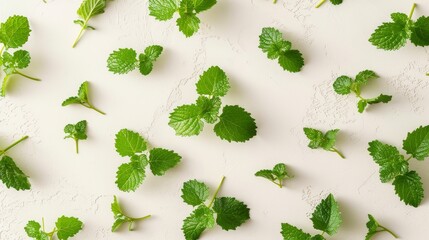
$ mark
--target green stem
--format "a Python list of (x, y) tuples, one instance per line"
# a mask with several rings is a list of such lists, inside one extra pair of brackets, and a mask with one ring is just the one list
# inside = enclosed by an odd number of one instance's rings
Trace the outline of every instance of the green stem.
[(326, 2), (326, 0), (321, 0), (316, 6), (315, 8), (318, 8)]
[(143, 217), (137, 218), (130, 218), (135, 221), (139, 221), (147, 219), (151, 217), (151, 215), (148, 215)]
[(130, 221), (128, 228), (129, 231), (133, 231), (133, 227), (134, 221)]
[(85, 21), (79, 33), (72, 46), (72, 48), (76, 48), (75, 47), (81, 38), (85, 29), (87, 25), (88, 20), (85, 20)]
[(410, 21), (412, 17), (415, 9), (417, 5), (415, 4), (417, 3), (413, 3), (412, 8), (411, 10), (408, 18), (409, 18)]
[(23, 137), (17, 141), (13, 143), (5, 149), (0, 151), (1, 154), (4, 154), (5, 153), (12, 148), (21, 142), (28, 138), (28, 136), (25, 136)]
[(102, 111), (97, 108), (91, 104), (89, 103), (86, 104), (88, 105), (84, 104), (80, 104), (87, 108), (94, 110), (99, 113), (103, 115), (106, 115), (105, 112)]
[(214, 201), (217, 196), (218, 193), (220, 189), (223, 184), (225, 177), (226, 176), (223, 176), (220, 183), (219, 184), (210, 202), (208, 206), (208, 208), (211, 208), (212, 204), (213, 206)]
[(413, 156), (409, 156), (406, 160), (407, 161), (409, 161), (412, 157)]
[(41, 81), (41, 79), (29, 76), (20, 72), (15, 70), (15, 72), (14, 73), (22, 76), (27, 78), (31, 80), (37, 81)]
[(395, 238), (396, 238), (396, 239), (400, 237), (394, 233), (394, 232), (389, 229), (385, 227), (380, 225), (379, 227), (385, 231), (389, 233)]
[(79, 153), (79, 149), (78, 140), (77, 138), (73, 139), (75, 140), (75, 146), (77, 155)]
[(5, 48), (4, 44), (0, 50), (0, 56), (2, 54)]
[(333, 147), (333, 149), (332, 147), (330, 151), (337, 153), (342, 159), (345, 159), (345, 157), (340, 151)]

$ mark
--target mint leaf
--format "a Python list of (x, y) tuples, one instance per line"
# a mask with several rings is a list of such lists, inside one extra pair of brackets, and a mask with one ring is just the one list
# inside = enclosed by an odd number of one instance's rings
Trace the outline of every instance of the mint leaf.
[(29, 221), (25, 227), (26, 228), (24, 228), (28, 236), (32, 238), (40, 239), (41, 231), (41, 226), (38, 222), (34, 221)]
[(215, 125), (214, 130), (217, 136), (224, 140), (226, 140), (229, 142), (233, 141), (238, 142), (244, 142), (254, 137), (257, 133), (255, 120), (251, 117), (250, 113), (246, 112), (242, 107), (235, 105), (233, 106), (225, 106), (222, 113), (219, 117), (219, 122)]
[(149, 8), (150, 14), (148, 15), (154, 16), (157, 20), (164, 21), (171, 19), (176, 11), (178, 10), (179, 6), (179, 1), (177, 0), (149, 0)]
[(13, 57), (13, 58), (15, 65), (14, 67), (18, 69), (23, 69), (29, 66), (31, 59), (29, 52), (25, 50), (18, 50), (14, 52)]
[(7, 156), (3, 156), (0, 161), (0, 180), (5, 184), (7, 188), (11, 187), (17, 190), (27, 190), (31, 188), (31, 185), (28, 179), (28, 175), (27, 177), (24, 172), (16, 165), (12, 158), (11, 158)]
[(109, 70), (110, 71), (116, 74), (125, 74), (135, 69), (136, 68), (137, 58), (137, 54), (135, 50), (134, 49), (126, 48), (121, 49), (121, 48), (117, 50), (112, 52), (109, 56), (108, 60), (107, 61), (107, 66)]
[(112, 226), (111, 231), (114, 232), (118, 230), (124, 223), (128, 223), (128, 230), (131, 231), (133, 230), (133, 225), (134, 227), (135, 222), (141, 221), (147, 219), (151, 217), (151, 215), (143, 216), (145, 217), (134, 218), (129, 216), (124, 213), (116, 196), (114, 196), (114, 199), (111, 205), (111, 210), (114, 216), (114, 222)]
[(266, 27), (262, 29), (262, 32), (259, 37), (259, 47), (265, 54), (266, 52), (269, 59), (278, 59), (279, 64), (285, 70), (292, 72), (299, 72), (304, 64), (304, 60), (301, 53), (297, 50), (291, 50), (291, 43), (283, 39), (281, 32), (279, 30), (272, 27)]
[(192, 206), (197, 206), (203, 203), (208, 199), (209, 195), (209, 190), (208, 186), (204, 183), (196, 180), (189, 180), (183, 184), (182, 190), (182, 196), (181, 196), (184, 202)]
[(412, 132), (408, 133), (407, 137), (403, 142), (403, 148), (407, 153), (411, 155), (418, 160), (423, 160), (427, 157), (429, 156), (429, 126), (421, 126)]
[(75, 142), (76, 149), (76, 153), (79, 153), (79, 140), (86, 140), (87, 138), (86, 130), (87, 126), (87, 121), (85, 120), (83, 120), (75, 124), (67, 124), (64, 129), (64, 131), (67, 135), (66, 134), (65, 139), (68, 138), (72, 138)]
[(180, 162), (181, 158), (178, 154), (173, 151), (160, 148), (155, 148), (151, 150), (150, 151), (149, 160), (150, 168), (153, 174), (158, 176), (163, 175), (164, 175), (166, 171), (174, 167)]
[(310, 128), (304, 127), (306, 128), (303, 128), (305, 134), (310, 141), (310, 142), (308, 145), (309, 148), (316, 149), (320, 147), (321, 147), (323, 140), (324, 135), (321, 131), (316, 129)]
[(58, 239), (62, 240), (66, 240), (74, 236), (83, 228), (83, 223), (78, 219), (79, 218), (62, 216), (63, 217), (58, 218), (57, 222), (55, 223), (57, 232), (57, 235)]
[(180, 106), (173, 110), (173, 111), (170, 115), (170, 120), (168, 124), (176, 131), (176, 135), (183, 136), (189, 136), (198, 135), (203, 129), (204, 124), (201, 120), (201, 109), (197, 105), (194, 104), (190, 105), (184, 105)]
[(335, 148), (336, 138), (339, 131), (339, 129), (334, 129), (332, 130), (328, 130), (325, 134), (321, 143), (321, 147), (326, 150), (329, 151), (330, 151)]
[(311, 219), (313, 223), (314, 228), (325, 232), (331, 236), (337, 232), (342, 222), (341, 215), (338, 204), (331, 193), (328, 197), (321, 201), (321, 202), (316, 208), (312, 215)]
[(179, 29), (186, 37), (189, 37), (196, 33), (199, 29), (200, 19), (193, 13), (181, 13), (179, 18), (178, 18), (176, 22)]
[(337, 135), (339, 131), (339, 129), (335, 129), (327, 131), (324, 135), (320, 130), (305, 127), (304, 130), (303, 128), (305, 134), (310, 141), (308, 145), (309, 148), (314, 149), (321, 148), (327, 151), (334, 152), (338, 154), (341, 158), (345, 158), (343, 154), (338, 150), (335, 148), (336, 138)]
[(412, 32), (410, 38), (411, 42), (415, 45), (424, 47), (429, 45), (429, 17), (422, 16), (415, 22), (412, 28)]
[(160, 55), (162, 53), (163, 49), (161, 46), (157, 45), (154, 45), (147, 47), (144, 52), (144, 54), (140, 54), (139, 57), (139, 67), (140, 73), (144, 75), (148, 75), (153, 69), (153, 65), (154, 63)]
[(377, 97), (372, 99), (368, 99), (367, 102), (369, 104), (385, 103), (389, 103), (387, 102), (391, 101), (392, 97), (393, 96), (381, 94)]
[(365, 237), (365, 240), (369, 240), (378, 233), (381, 232), (385, 232), (385, 231), (391, 234), (393, 237), (398, 238), (398, 236), (389, 229), (379, 224), (375, 218), (370, 214), (368, 214), (369, 221), (366, 224), (368, 231)]
[(272, 170), (267, 169), (261, 170), (255, 173), (255, 176), (262, 177), (267, 179), (275, 184), (281, 188), (282, 188), (284, 179), (290, 178), (292, 177), (288, 174), (286, 165), (283, 163), (279, 163), (274, 166)]
[(345, 95), (351, 93), (351, 88), (354, 80), (347, 76), (339, 76), (335, 81), (333, 85), (333, 87), (336, 93), (343, 95)]
[(420, 204), (424, 196), (424, 191), (420, 176), (414, 171), (410, 171), (402, 175), (397, 176), (393, 182), (393, 184), (395, 187), (395, 192), (406, 205), (410, 205), (417, 208)]
[(122, 129), (116, 134), (115, 145), (116, 151), (122, 156), (133, 156), (138, 153), (140, 153), (147, 150), (147, 144), (144, 138), (142, 137), (136, 132), (126, 129)]
[(219, 111), (222, 103), (219, 97), (214, 97), (210, 98), (210, 99), (204, 96), (201, 96), (197, 99), (196, 104), (201, 111), (201, 118), (205, 120), (207, 123), (211, 123), (211, 124), (215, 123), (218, 119)]
[(342, 3), (344, 1), (342, 0), (330, 0), (330, 2), (334, 5), (338, 5)]
[(371, 80), (379, 78), (379, 77), (374, 71), (370, 70), (365, 70), (358, 73), (355, 78), (355, 83), (361, 85), (359, 86), (365, 85)]
[(216, 66), (212, 66), (201, 75), (199, 80), (196, 85), (197, 89), (197, 93), (201, 95), (206, 95), (218, 97), (222, 97), (226, 95), (230, 87), (229, 83), (228, 78), (225, 73), (220, 67)]
[(145, 170), (142, 166), (141, 162), (137, 161), (132, 161), (129, 163), (125, 163), (123, 164), (119, 167), (117, 172), (116, 183), (118, 187), (121, 191), (125, 191), (127, 192), (131, 191), (135, 191), (142, 183), (146, 175), (145, 174)]
[(24, 45), (28, 40), (31, 31), (30, 29), (29, 22), (27, 18), (23, 16), (14, 15), (8, 18), (5, 22), (0, 24), (0, 41), (6, 49), (13, 48), (18, 48)]
[(201, 205), (190, 214), (183, 222), (183, 224), (182, 229), (186, 240), (195, 240), (199, 238), (204, 231), (205, 230), (214, 226), (214, 222), (215, 222), (213, 214), (213, 210), (203, 205)]
[(106, 6), (106, 0), (83, 0), (77, 12), (78, 15), (81, 19), (73, 21), (82, 27), (72, 47), (74, 48), (77, 44), (81, 38), (84, 31), (90, 29), (94, 29), (93, 27), (88, 25), (89, 20), (93, 17), (100, 14), (104, 13)]
[(93, 110), (101, 114), (105, 115), (106, 114), (94, 106), (91, 102), (89, 98), (89, 83), (90, 82), (86, 81), (80, 85), (78, 92), (78, 96), (74, 96), (68, 98), (62, 102), (62, 106), (67, 106), (73, 104), (79, 104), (85, 107)]
[(217, 213), (216, 222), (222, 229), (227, 230), (234, 230), (245, 222), (250, 219), (250, 210), (246, 204), (231, 197), (223, 197), (219, 198), (216, 198), (214, 203), (213, 210)]
[(295, 227), (287, 223), (282, 223), (281, 226), (282, 231), (281, 232), (282, 235), (284, 240), (311, 240), (311, 235), (303, 232), (302, 230)]

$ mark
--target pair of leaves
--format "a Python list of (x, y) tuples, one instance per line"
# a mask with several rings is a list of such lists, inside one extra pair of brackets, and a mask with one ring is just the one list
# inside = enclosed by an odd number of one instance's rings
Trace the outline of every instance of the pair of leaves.
[(28, 236), (34, 239), (39, 240), (48, 240), (52, 239), (53, 235), (56, 234), (59, 240), (66, 240), (76, 235), (83, 228), (83, 224), (78, 218), (62, 216), (62, 217), (58, 218), (55, 224), (55, 229), (50, 232), (46, 232), (39, 223), (33, 220), (29, 221), (24, 228)]
[(380, 167), (380, 178), (382, 182), (388, 182), (393, 180), (393, 184), (395, 188), (396, 193), (405, 204), (418, 207), (424, 196), (423, 184), (420, 177), (417, 172), (409, 170), (408, 160), (412, 157), (418, 160), (423, 160), (429, 156), (429, 126), (421, 126), (412, 132), (408, 133), (407, 137), (403, 142), (403, 149), (412, 156), (406, 160), (396, 147), (383, 143), (377, 140), (370, 142), (368, 150), (373, 159)]
[(139, 67), (140, 74), (147, 75), (152, 71), (154, 63), (163, 51), (163, 47), (157, 45), (147, 46), (143, 53), (139, 54), (138, 59), (137, 58), (137, 54), (134, 49), (126, 48), (120, 49), (115, 51), (109, 55), (107, 62), (107, 66), (110, 71), (116, 74), (125, 74)]
[(66, 106), (74, 104), (79, 104), (87, 108), (94, 110), (99, 113), (104, 115), (106, 114), (102, 111), (98, 109), (91, 103), (89, 95), (89, 83), (90, 82), (86, 81), (80, 85), (77, 96), (73, 96), (68, 98), (62, 102), (62, 106)]
[(111, 210), (114, 216), (115, 221), (114, 222), (112, 226), (111, 231), (114, 232), (120, 228), (123, 224), (128, 223), (129, 225), (128, 230), (131, 231), (133, 230), (133, 225), (137, 222), (151, 217), (151, 215), (148, 215), (144, 217), (139, 218), (135, 218), (127, 216), (123, 211), (116, 196), (114, 196), (114, 200), (111, 205)]
[(0, 149), (0, 180), (5, 184), (7, 188), (13, 188), (17, 190), (28, 190), (32, 187), (29, 181), (29, 177), (19, 168), (11, 157), (5, 155), (6, 152), (24, 140), (28, 138), (28, 136), (25, 136), (20, 139), (4, 149)]
[(107, 0), (83, 0), (83, 1), (77, 11), (77, 13), (80, 18), (81, 19), (74, 20), (74, 24), (75, 23), (81, 26), (81, 29), (72, 47), (75, 47), (81, 38), (84, 31), (90, 29), (94, 30), (95, 28), (87, 24), (92, 17), (104, 13), (105, 8), (106, 6)]
[(382, 232), (386, 232), (390, 233), (393, 237), (398, 238), (398, 236), (389, 229), (379, 224), (377, 220), (370, 214), (368, 214), (369, 221), (366, 224), (368, 231), (365, 237), (365, 240), (370, 240), (378, 233)]
[(179, 17), (176, 22), (179, 29), (186, 37), (189, 37), (196, 33), (199, 29), (200, 20), (196, 15), (200, 13), (209, 9), (214, 6), (218, 2), (215, 0), (153, 0), (149, 0), (149, 7), (150, 15), (161, 21), (164, 21), (172, 19), (175, 12), (179, 12)]
[[(339, 206), (333, 195), (329, 194), (327, 198), (324, 199), (317, 205), (315, 210), (312, 214), (311, 220), (313, 223), (313, 228), (319, 230), (332, 236), (337, 232), (342, 222), (341, 212), (340, 211)], [(298, 228), (287, 223), (282, 223), (281, 227), (282, 229), (281, 233), (284, 239), (285, 240), (324, 240), (325, 238), (319, 234), (312, 237), (311, 235)]]
[[(204, 205), (209, 197), (209, 188), (205, 183), (195, 180), (190, 180), (185, 182), (182, 189), (182, 198), (184, 202), (196, 208), (194, 210), (188, 217), (184, 219), (182, 229), (186, 240), (197, 240), (205, 230), (213, 227), (216, 223), (224, 230), (234, 230), (245, 222), (250, 218), (250, 209), (242, 202), (232, 197), (216, 197), (221, 184), (215, 193), (212, 200), (208, 206)], [(216, 214), (216, 220), (214, 215), (214, 214)]]
[(272, 27), (264, 27), (259, 38), (259, 47), (265, 54), (266, 52), (269, 59), (278, 59), (278, 62), (283, 69), (292, 72), (299, 72), (304, 65), (304, 60), (301, 53), (297, 50), (292, 50), (291, 47), (292, 46), (291, 42), (284, 40), (280, 31)]
[(180, 106), (174, 109), (170, 116), (169, 124), (175, 131), (178, 136), (188, 136), (199, 135), (203, 129), (204, 125), (203, 120), (208, 123), (212, 124), (216, 123), (214, 130), (217, 136), (226, 141), (244, 142), (250, 139), (256, 135), (256, 123), (249, 113), (239, 106), (235, 105), (232, 106), (228, 105), (224, 107), (221, 115), (219, 115), (221, 104), (221, 97), (226, 95), (230, 87), (228, 78), (223, 70), (217, 66), (212, 66), (200, 76), (200, 78), (196, 85), (198, 94), (200, 95), (195, 104), (185, 105)]
[(142, 183), (146, 175), (145, 169), (148, 164), (154, 175), (159, 176), (164, 175), (166, 171), (176, 166), (181, 161), (181, 156), (173, 151), (161, 148), (154, 148), (149, 150), (145, 139), (136, 132), (126, 129), (122, 129), (116, 134), (115, 145), (116, 151), (123, 157), (127, 156), (130, 157), (130, 162), (122, 164), (118, 169), (116, 184), (121, 191), (135, 191)]
[(362, 113), (368, 105), (371, 105), (379, 103), (388, 103), (393, 97), (389, 95), (380, 94), (378, 97), (369, 99), (362, 98), (361, 93), (361, 88), (367, 84), (371, 80), (376, 79), (380, 77), (373, 71), (369, 70), (365, 70), (360, 72), (356, 75), (355, 80), (347, 76), (341, 76), (337, 78), (333, 84), (333, 88), (337, 94), (344, 95), (350, 94), (352, 91), (360, 99), (357, 105), (358, 107), (358, 113)]
[(87, 138), (86, 129), (87, 131), (87, 122), (86, 120), (82, 120), (75, 124), (67, 124), (64, 129), (64, 131), (67, 135), (66, 134), (65, 139), (67, 138), (71, 138), (75, 141), (76, 149), (76, 153), (79, 153), (79, 149), (78, 144), (79, 140), (86, 140)]
[(387, 50), (397, 50), (405, 46), (408, 39), (416, 46), (424, 47), (429, 45), (429, 17), (422, 16), (415, 21), (412, 20), (412, 17), (416, 4), (413, 5), (411, 12), (409, 16), (403, 13), (392, 13), (391, 16), (392, 22), (385, 22), (376, 29), (372, 34), (369, 40), (373, 45), (380, 49)]
[(308, 145), (309, 148), (314, 149), (321, 148), (327, 151), (336, 152), (341, 158), (345, 158), (342, 153), (338, 151), (335, 147), (336, 139), (339, 129), (335, 129), (327, 131), (325, 134), (319, 130), (311, 128), (303, 128), (304, 132), (306, 136), (310, 141)]
[(260, 170), (254, 174), (256, 175), (254, 176), (262, 177), (267, 179), (275, 184), (281, 188), (282, 188), (283, 184), (283, 179), (287, 179), (292, 177), (288, 174), (286, 165), (283, 163), (279, 163), (274, 166), (272, 170), (270, 169), (266, 169)]

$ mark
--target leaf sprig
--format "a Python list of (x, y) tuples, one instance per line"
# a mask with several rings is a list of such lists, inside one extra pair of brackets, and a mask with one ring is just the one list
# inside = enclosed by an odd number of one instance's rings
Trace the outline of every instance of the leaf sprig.
[(385, 144), (377, 140), (370, 142), (368, 150), (373, 159), (380, 167), (379, 173), (381, 182), (385, 183), (393, 180), (393, 184), (395, 188), (396, 193), (405, 204), (415, 207), (419, 206), (424, 197), (424, 193), (423, 184), (420, 177), (416, 171), (411, 171), (409, 168), (409, 161), (413, 158), (421, 161), (429, 156), (429, 126), (422, 126), (411, 132), (409, 132), (406, 138), (403, 142), (403, 148), (410, 156), (406, 158), (399, 151), (395, 146)]
[(89, 83), (90, 82), (86, 81), (81, 84), (81, 85), (78, 91), (78, 95), (76, 96), (70, 97), (63, 101), (62, 106), (67, 106), (73, 104), (79, 104), (87, 108), (94, 110), (99, 113), (105, 115), (105, 113), (94, 106), (91, 102), (89, 98)]
[(25, 136), (3, 149), (0, 149), (0, 158), (1, 156), (0, 165), (0, 180), (5, 184), (7, 188), (11, 187), (17, 190), (28, 190), (32, 187), (29, 181), (29, 177), (18, 167), (11, 157), (7, 156), (6, 153), (11, 149), (29, 137)]
[(208, 10), (214, 6), (218, 2), (215, 0), (154, 0), (149, 0), (149, 7), (150, 15), (156, 19), (160, 21), (166, 21), (172, 19), (174, 14), (177, 12), (179, 13), (179, 17), (176, 22), (177, 26), (178, 26), (180, 31), (187, 37), (194, 35), (199, 29), (200, 20), (196, 15), (202, 12)]
[(287, 166), (283, 163), (279, 163), (274, 166), (272, 170), (270, 169), (266, 169), (260, 170), (254, 174), (256, 175), (254, 176), (262, 177), (269, 180), (270, 181), (276, 185), (281, 188), (283, 187), (283, 181), (292, 177), (287, 171)]
[(175, 108), (169, 117), (170, 119), (169, 124), (175, 131), (178, 136), (190, 136), (199, 135), (203, 129), (204, 125), (203, 119), (206, 123), (215, 124), (214, 131), (218, 137), (229, 142), (244, 142), (250, 139), (257, 134), (255, 121), (248, 112), (241, 107), (236, 105), (227, 105), (223, 107), (223, 112), (219, 115), (220, 108), (222, 103), (220, 98), (226, 95), (230, 87), (228, 78), (223, 70), (217, 66), (213, 66), (203, 73), (196, 85), (198, 94), (200, 95), (195, 104), (183, 105)]
[(163, 51), (163, 47), (156, 45), (152, 45), (145, 48), (144, 53), (139, 54), (137, 59), (137, 54), (134, 49), (126, 48), (119, 49), (111, 53), (107, 61), (107, 66), (110, 71), (116, 74), (124, 74), (128, 73), (137, 68), (139, 69), (140, 73), (144, 75), (148, 75), (152, 71), (154, 62), (156, 61)]
[[(195, 180), (189, 180), (183, 184), (182, 193), (182, 198), (185, 203), (194, 207), (194, 211), (183, 221), (182, 230), (186, 240), (194, 240), (199, 239), (202, 233), (207, 229), (214, 227), (215, 222), (224, 230), (228, 231), (230, 230), (234, 230), (250, 219), (250, 209), (242, 202), (232, 197), (217, 197), (220, 189), (224, 181), (225, 177), (222, 177), (221, 181), (208, 205), (203, 204), (209, 199), (209, 188), (205, 183)], [(214, 216), (216, 212), (216, 221)]]
[(322, 231), (322, 234), (318, 234), (312, 237), (311, 235), (296, 227), (287, 223), (282, 223), (281, 226), (282, 230), (281, 233), (284, 239), (285, 240), (325, 240), (324, 233), (326, 233), (331, 236), (335, 234), (338, 230), (342, 222), (341, 212), (340, 211), (339, 206), (333, 195), (329, 194), (327, 198), (323, 199), (316, 207), (314, 212), (312, 214), (311, 220), (313, 223), (314, 230), (315, 229)]
[(360, 72), (356, 75), (355, 80), (347, 76), (339, 76), (333, 84), (333, 87), (336, 93), (341, 95), (345, 95), (349, 94), (353, 92), (359, 100), (357, 105), (359, 114), (365, 110), (367, 106), (380, 103), (387, 103), (392, 100), (392, 96), (388, 95), (381, 94), (377, 97), (368, 99), (363, 98), (361, 95), (361, 88), (366, 85), (370, 81), (380, 77), (373, 71), (369, 70), (365, 70)]
[(398, 237), (394, 232), (387, 228), (379, 224), (377, 220), (370, 214), (368, 214), (369, 221), (366, 224), (368, 231), (365, 237), (365, 240), (370, 240), (378, 233), (383, 232), (387, 232), (393, 236), (394, 238), (398, 238)]
[(79, 140), (86, 140), (87, 138), (86, 129), (87, 131), (87, 122), (86, 120), (82, 120), (75, 124), (67, 124), (64, 129), (64, 131), (67, 135), (66, 134), (65, 139), (70, 138), (72, 138), (75, 142), (76, 153), (79, 153)]
[(174, 152), (174, 151), (161, 148), (154, 148), (150, 149), (145, 139), (136, 132), (126, 129), (122, 129), (116, 134), (115, 145), (116, 150), (122, 158), (126, 156), (130, 157), (130, 162), (120, 165), (117, 171), (116, 184), (121, 191), (135, 191), (142, 183), (146, 175), (146, 171), (145, 169), (148, 165), (155, 176), (160, 176), (164, 175), (166, 171), (176, 166), (181, 161), (181, 156)]
[(417, 4), (413, 3), (409, 16), (403, 13), (392, 13), (391, 16), (393, 22), (385, 22), (376, 29), (372, 34), (369, 40), (373, 45), (380, 49), (387, 50), (397, 50), (405, 46), (408, 39), (416, 46), (424, 47), (429, 45), (429, 17), (422, 16), (415, 21), (411, 20)]
[(34, 220), (29, 221), (24, 228), (28, 236), (34, 239), (39, 240), (51, 240), (55, 234), (59, 240), (66, 240), (76, 235), (83, 227), (83, 223), (78, 218), (62, 216), (63, 217), (58, 218), (55, 224), (55, 228), (49, 232), (45, 231), (44, 220), (42, 217), (42, 225)]
[[(344, 2), (342, 1), (344, 0), (330, 0), (330, 2), (334, 5), (338, 5)], [(316, 4), (315, 8), (318, 8), (324, 4), (327, 0), (321, 0)]]
[(279, 30), (272, 27), (264, 27), (259, 38), (259, 47), (265, 54), (266, 52), (269, 59), (277, 59), (280, 66), (285, 70), (292, 72), (299, 72), (304, 65), (304, 60), (300, 51), (291, 49), (292, 43), (283, 39), (282, 34)]
[(3, 71), (5, 76), (4, 76), (0, 92), (0, 96), (4, 97), (6, 94), (7, 88), (12, 76), (15, 75), (19, 75), (34, 81), (40, 81), (40, 79), (26, 75), (20, 70), (26, 68), (29, 66), (31, 59), (29, 52), (21, 49), (14, 52), (10, 52), (8, 50), (22, 47), (28, 40), (31, 31), (28, 19), (23, 16), (19, 16), (15, 15), (8, 18), (5, 22), (0, 24), (0, 43), (3, 45), (0, 49), (0, 66)]
[(120, 228), (122, 224), (128, 223), (128, 230), (133, 232), (135, 223), (141, 221), (145, 220), (151, 217), (151, 215), (147, 215), (143, 217), (135, 218), (126, 215), (122, 209), (116, 196), (114, 196), (114, 200), (111, 205), (111, 210), (114, 216), (115, 221), (114, 222), (112, 226), (111, 231), (114, 232)]
[(336, 140), (337, 134), (339, 131), (339, 129), (335, 129), (327, 131), (325, 134), (319, 130), (311, 128), (304, 128), (304, 132), (307, 137), (310, 141), (308, 145), (309, 148), (314, 149), (321, 148), (327, 151), (334, 152), (338, 154), (341, 158), (345, 159), (344, 155), (335, 147)]
[(106, 7), (107, 0), (83, 0), (82, 4), (80, 6), (77, 10), (77, 14), (80, 18), (73, 21), (75, 23), (82, 27), (81, 28), (77, 37), (72, 46), (74, 48), (82, 37), (85, 30), (94, 30), (96, 29), (92, 26), (88, 25), (89, 20), (93, 17), (100, 14), (104, 13), (104, 10)]

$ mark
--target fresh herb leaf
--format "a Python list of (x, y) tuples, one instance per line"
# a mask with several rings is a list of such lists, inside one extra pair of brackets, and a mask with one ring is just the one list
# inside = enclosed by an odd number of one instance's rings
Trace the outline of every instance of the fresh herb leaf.
[(301, 53), (297, 50), (291, 50), (291, 42), (287, 41), (283, 39), (282, 34), (279, 30), (272, 27), (264, 27), (259, 38), (259, 47), (265, 54), (266, 52), (269, 59), (277, 59), (281, 67), (285, 70), (292, 72), (299, 72), (304, 65), (304, 60)]
[(120, 156), (126, 156), (130, 157), (130, 162), (122, 164), (118, 169), (116, 184), (121, 191), (135, 191), (142, 183), (146, 175), (145, 169), (149, 164), (151, 170), (154, 175), (159, 176), (164, 175), (166, 171), (176, 166), (181, 161), (181, 156), (173, 151), (161, 148), (156, 148), (150, 149), (145, 139), (139, 133), (126, 129), (122, 129), (116, 134), (115, 147)]
[(341, 95), (345, 95), (349, 94), (353, 92), (359, 100), (358, 103), (358, 112), (361, 113), (364, 111), (368, 104), (371, 105), (379, 103), (388, 103), (392, 98), (392, 96), (381, 94), (375, 98), (366, 99), (361, 96), (361, 90), (362, 86), (366, 85), (370, 80), (376, 79), (379, 77), (374, 71), (368, 70), (364, 70), (357, 74), (354, 80), (347, 76), (341, 76), (337, 78), (333, 84), (333, 87), (336, 93)]
[(231, 197), (217, 197), (220, 189), (223, 184), (225, 177), (223, 177), (209, 204), (205, 206), (204, 202), (209, 198), (209, 188), (205, 183), (194, 180), (190, 180), (184, 183), (182, 190), (182, 198), (184, 202), (196, 208), (194, 210), (183, 222), (182, 229), (186, 240), (197, 240), (205, 230), (214, 226), (215, 222), (215, 218), (214, 214), (216, 214), (216, 223), (223, 229), (227, 231), (230, 230), (234, 230), (250, 219), (249, 209), (246, 204)]
[[(62, 217), (58, 218), (55, 224), (55, 228), (49, 232), (44, 229), (44, 224), (41, 225), (37, 222), (33, 220), (29, 221), (24, 228), (28, 236), (34, 239), (39, 240), (46, 240), (53, 239), (53, 237), (56, 233), (58, 240), (66, 240), (73, 237), (83, 228), (83, 224), (78, 218), (62, 216)], [(42, 224), (44, 221), (42, 218)]]
[(303, 128), (304, 132), (307, 137), (310, 141), (308, 145), (309, 148), (314, 149), (321, 148), (327, 151), (333, 152), (337, 153), (340, 157), (344, 159), (345, 158), (343, 154), (337, 149), (335, 147), (337, 133), (339, 132), (339, 129), (335, 129), (327, 131), (325, 134), (319, 130), (311, 128)]
[(228, 79), (225, 73), (221, 68), (215, 66), (210, 68), (201, 75), (199, 80), (196, 85), (198, 94), (200, 95), (195, 104), (183, 105), (176, 107), (170, 115), (169, 125), (175, 130), (177, 136), (189, 136), (198, 135), (203, 130), (204, 122), (212, 124), (216, 124), (214, 130), (217, 136), (226, 141), (243, 142), (248, 140), (256, 135), (257, 129), (255, 121), (249, 113), (239, 106), (224, 106), (221, 114), (219, 115), (220, 108), (222, 103), (220, 98), (226, 95), (230, 87)]
[(143, 217), (136, 218), (126, 215), (122, 209), (120, 204), (116, 196), (114, 196), (114, 200), (111, 205), (111, 210), (114, 216), (114, 222), (112, 226), (111, 231), (114, 232), (120, 228), (122, 224), (128, 223), (128, 228), (129, 232), (134, 230), (133, 228), (136, 222), (142, 221), (151, 217), (151, 215), (147, 215)]
[(365, 237), (365, 240), (370, 240), (378, 233), (382, 232), (386, 232), (390, 233), (393, 237), (398, 238), (398, 236), (393, 232), (389, 229), (379, 224), (377, 220), (370, 214), (368, 214), (369, 221), (366, 224), (368, 231)]
[(86, 130), (87, 126), (87, 122), (86, 120), (82, 120), (75, 124), (67, 124), (64, 129), (64, 131), (67, 135), (66, 134), (65, 139), (70, 138), (72, 138), (75, 142), (76, 149), (76, 153), (79, 153), (79, 140), (86, 140), (87, 138)]
[(0, 158), (1, 156), (0, 165), (0, 180), (5, 184), (7, 188), (11, 187), (17, 190), (28, 190), (32, 187), (29, 181), (29, 177), (18, 167), (11, 157), (7, 156), (6, 153), (15, 146), (21, 142), (28, 138), (28, 136), (25, 136), (3, 149), (0, 149)]
[(94, 30), (95, 28), (87, 24), (92, 17), (104, 13), (106, 6), (107, 1), (105, 0), (83, 0), (83, 1), (77, 11), (77, 15), (81, 18), (76, 20), (73, 22), (81, 26), (81, 29), (79, 33), (72, 46), (74, 48), (77, 44), (81, 38), (84, 32), (84, 31), (89, 29)]
[(256, 175), (254, 176), (262, 177), (267, 179), (273, 183), (281, 188), (282, 188), (284, 179), (288, 179), (292, 177), (288, 174), (286, 165), (283, 163), (279, 163), (274, 166), (272, 170), (270, 169), (266, 169), (260, 170), (254, 174)]
[(81, 85), (78, 91), (78, 95), (76, 96), (70, 97), (63, 101), (62, 106), (67, 106), (73, 104), (79, 104), (87, 108), (94, 110), (99, 113), (105, 115), (105, 113), (94, 106), (91, 102), (89, 98), (89, 83), (90, 82), (86, 81), (81, 84)]
[(311, 239), (311, 235), (307, 233), (303, 232), (303, 230), (297, 228), (287, 223), (282, 223), (281, 226), (282, 231), (281, 232), (282, 235), (284, 240), (309, 240)]
[(418, 207), (423, 199), (424, 195), (424, 191), (420, 176), (414, 171), (409, 170), (409, 161), (412, 157), (418, 160), (423, 160), (429, 155), (428, 151), (429, 145), (427, 142), (429, 126), (421, 126), (412, 132), (408, 133), (407, 137), (403, 142), (403, 149), (412, 156), (405, 158), (396, 147), (383, 143), (377, 140), (370, 142), (368, 150), (373, 159), (380, 167), (380, 178), (382, 182), (388, 182), (393, 180), (393, 184), (395, 188), (395, 192), (406, 205)]

